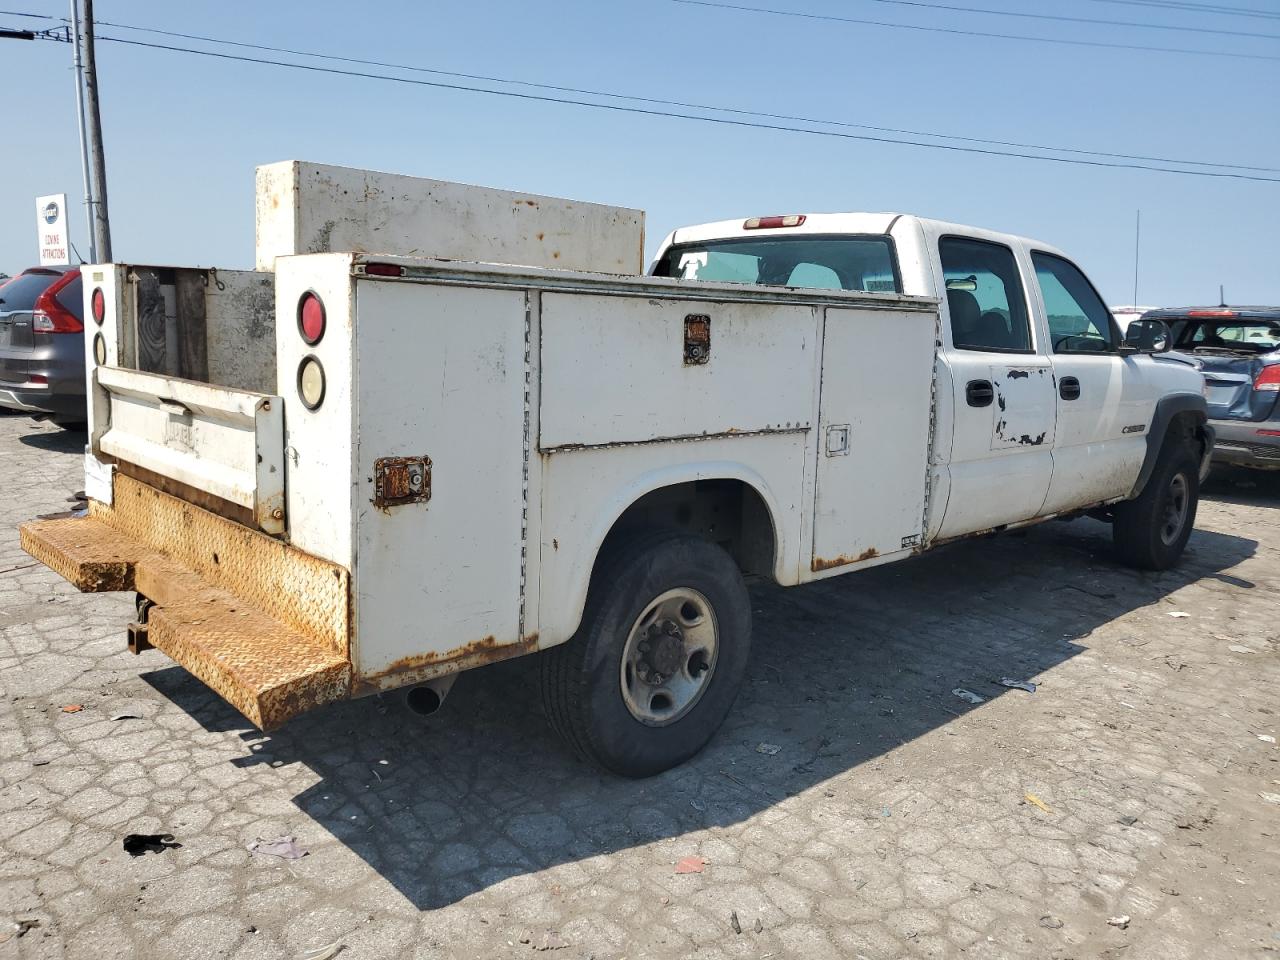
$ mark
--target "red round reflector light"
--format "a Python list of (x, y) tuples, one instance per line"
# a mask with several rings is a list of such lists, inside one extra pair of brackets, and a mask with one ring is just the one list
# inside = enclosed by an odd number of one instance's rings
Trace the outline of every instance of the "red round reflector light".
[(322, 339), (326, 326), (326, 317), (323, 303), (317, 295), (308, 291), (300, 300), (298, 310), (298, 322), (301, 335), (305, 342), (310, 345), (314, 345)]
[(105, 319), (105, 296), (101, 288), (95, 288), (92, 293), (91, 298), (91, 311), (93, 319), (98, 325), (102, 325)]

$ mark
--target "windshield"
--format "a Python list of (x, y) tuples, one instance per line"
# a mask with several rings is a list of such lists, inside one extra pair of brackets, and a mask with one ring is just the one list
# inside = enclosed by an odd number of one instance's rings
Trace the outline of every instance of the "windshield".
[(793, 287), (870, 292), (901, 292), (892, 243), (887, 236), (831, 236), (798, 235), (791, 237), (729, 239), (671, 246), (655, 266), (654, 275), (690, 280), (719, 281)]
[(1172, 325), (1174, 348), (1184, 350), (1266, 352), (1280, 346), (1280, 320), (1234, 318), (1229, 320), (1215, 320), (1209, 321), (1187, 320), (1174, 321)]

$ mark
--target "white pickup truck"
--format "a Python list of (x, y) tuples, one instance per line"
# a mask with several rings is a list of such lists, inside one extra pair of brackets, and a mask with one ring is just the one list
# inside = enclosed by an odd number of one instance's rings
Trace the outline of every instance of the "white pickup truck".
[(745, 575), (767, 576), (788, 587), (914, 556), (951, 540), (1084, 513), (1111, 520), (1122, 560), (1158, 569), (1176, 563), (1194, 523), (1200, 466), (1212, 446), (1199, 373), (1149, 356), (1168, 347), (1161, 323), (1137, 323), (1125, 341), (1080, 269), (1046, 244), (972, 228), (879, 213), (745, 219), (675, 231), (644, 277), (642, 213), (294, 162), (259, 169), (258, 272), (104, 264), (84, 267), (91, 427), (87, 461), (88, 517), (29, 522), (21, 530), (24, 548), (84, 590), (134, 590), (140, 615), (128, 632), (134, 652), (154, 646), (178, 661), (265, 730), (320, 704), (403, 686), (423, 713), (437, 707), (459, 671), (538, 651), (548, 719), (582, 754), (623, 775), (651, 775), (696, 754), (726, 717), (743, 679), (752, 629)]

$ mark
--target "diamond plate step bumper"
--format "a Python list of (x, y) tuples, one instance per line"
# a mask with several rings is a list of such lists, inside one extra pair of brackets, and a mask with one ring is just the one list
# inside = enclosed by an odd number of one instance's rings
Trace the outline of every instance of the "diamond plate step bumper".
[(136, 590), (156, 603), (148, 615), (149, 641), (204, 682), (262, 730), (270, 730), (309, 708), (350, 697), (351, 681), (347, 623), (349, 578), (346, 570), (117, 473), (113, 507), (92, 500), (88, 517), (37, 521), (20, 526), (21, 545), (25, 551), (86, 592)]

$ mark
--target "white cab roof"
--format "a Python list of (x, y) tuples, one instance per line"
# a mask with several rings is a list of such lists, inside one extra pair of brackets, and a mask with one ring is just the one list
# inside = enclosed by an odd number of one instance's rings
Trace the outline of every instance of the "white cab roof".
[(703, 242), (710, 240), (744, 237), (791, 236), (806, 234), (888, 234), (891, 228), (896, 232), (909, 226), (935, 236), (954, 234), (978, 238), (1006, 244), (1017, 243), (1065, 257), (1063, 253), (1053, 246), (1033, 239), (986, 229), (890, 212), (874, 213), (862, 212), (804, 214), (806, 220), (799, 226), (746, 231), (743, 226), (747, 218), (720, 221), (682, 227), (669, 234), (662, 244), (659, 253), (670, 245)]

